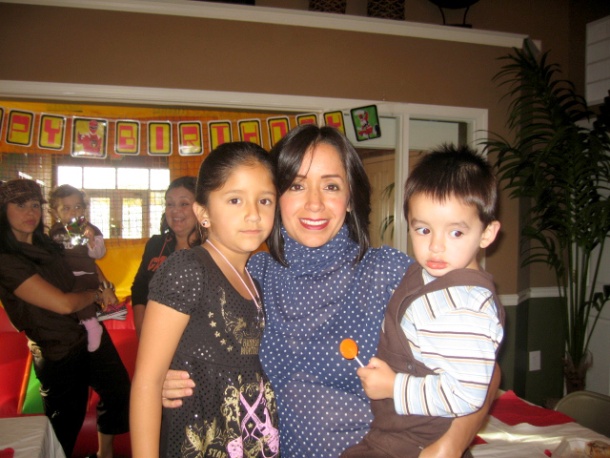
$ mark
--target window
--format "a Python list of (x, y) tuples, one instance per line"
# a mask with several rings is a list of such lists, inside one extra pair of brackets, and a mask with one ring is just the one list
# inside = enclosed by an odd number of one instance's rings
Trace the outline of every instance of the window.
[(153, 169), (129, 167), (57, 166), (57, 184), (69, 184), (86, 192), (88, 202), (88, 219), (100, 229), (106, 238), (116, 238), (133, 239), (148, 238), (154, 234), (159, 233), (161, 217), (164, 211), (164, 194), (170, 182), (169, 169)]

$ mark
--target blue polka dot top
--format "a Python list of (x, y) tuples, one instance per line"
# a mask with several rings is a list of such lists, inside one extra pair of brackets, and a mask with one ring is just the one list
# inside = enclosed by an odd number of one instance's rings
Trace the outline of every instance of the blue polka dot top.
[(289, 268), (283, 267), (267, 253), (257, 253), (250, 261), (248, 267), (251, 274), (261, 284), (267, 320), (260, 352), (261, 362), (275, 390), (280, 418), (281, 453), (283, 458), (338, 457), (344, 449), (359, 442), (367, 431), (372, 420), (368, 401), (356, 373), (359, 364), (354, 360), (346, 360), (339, 354), (339, 345), (342, 339), (351, 337), (359, 344), (359, 358), (365, 365), (376, 352), (381, 324), (386, 305), (412, 260), (400, 251), (389, 247), (371, 248), (358, 264), (354, 264), (359, 248), (348, 236), (348, 227), (344, 225), (336, 236), (324, 246), (317, 248), (308, 248), (295, 241), (282, 229), (285, 245), (285, 255)]

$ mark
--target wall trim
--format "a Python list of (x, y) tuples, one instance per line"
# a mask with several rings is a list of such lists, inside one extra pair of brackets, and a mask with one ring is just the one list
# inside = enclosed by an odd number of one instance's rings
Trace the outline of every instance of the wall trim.
[(515, 294), (503, 294), (498, 296), (503, 306), (506, 307), (518, 306), (519, 302), (519, 295)]
[(105, 10), (138, 13), (166, 15), (261, 23), (289, 26), (319, 28), (439, 40), (512, 48), (513, 47), (521, 48), (527, 35), (503, 32), (454, 27), (440, 25), (383, 19), (361, 16), (336, 14), (303, 10), (275, 8), (270, 7), (221, 4), (209, 2), (198, 2), (182, 0), (12, 0), (2, 0), (0, 3), (8, 3), (71, 8)]
[(300, 112), (313, 111), (317, 113), (327, 109), (335, 110), (352, 107), (364, 103), (371, 103), (371, 100), (350, 99), (272, 94), (163, 88), (127, 86), (99, 85), (64, 83), (0, 80), (0, 97), (39, 99), (45, 98), (83, 102), (97, 102), (126, 104), (130, 103), (152, 105), (178, 105), (204, 107), (237, 108), (250, 108), (258, 110), (278, 110)]
[(529, 288), (518, 293), (519, 303), (524, 302), (529, 299), (546, 298), (556, 298), (560, 297), (558, 287), (535, 287), (533, 288)]

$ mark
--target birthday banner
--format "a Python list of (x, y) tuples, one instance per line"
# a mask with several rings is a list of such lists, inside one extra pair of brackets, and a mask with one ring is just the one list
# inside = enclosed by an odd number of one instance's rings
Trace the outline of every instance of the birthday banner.
[[(79, 158), (104, 159), (108, 157), (136, 156), (145, 154), (151, 156), (170, 156), (176, 152), (181, 156), (199, 156), (214, 149), (221, 144), (235, 140), (253, 142), (265, 148), (265, 143), (272, 147), (291, 129), (291, 119), (285, 115), (262, 118), (203, 121), (196, 119), (116, 119), (107, 117), (67, 115), (0, 107), (0, 152), (35, 152), (42, 150), (61, 152)], [(344, 116), (341, 111), (323, 113), (323, 124), (337, 128), (345, 134)], [(318, 125), (318, 115), (313, 113), (293, 115), (293, 126), (312, 123)]]

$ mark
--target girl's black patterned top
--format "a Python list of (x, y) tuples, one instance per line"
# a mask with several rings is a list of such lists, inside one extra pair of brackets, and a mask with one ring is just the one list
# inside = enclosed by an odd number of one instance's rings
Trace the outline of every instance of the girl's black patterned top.
[(264, 324), (264, 317), (252, 300), (245, 299), (231, 285), (205, 249), (201, 246), (173, 253), (160, 267), (151, 281), (149, 299), (191, 316), (171, 363), (171, 369), (187, 370), (196, 384), (193, 396), (184, 399), (182, 408), (164, 409), (161, 438), (161, 457), (279, 457), (279, 443), (278, 420), (275, 398), (268, 379), (263, 372), (258, 355)]

